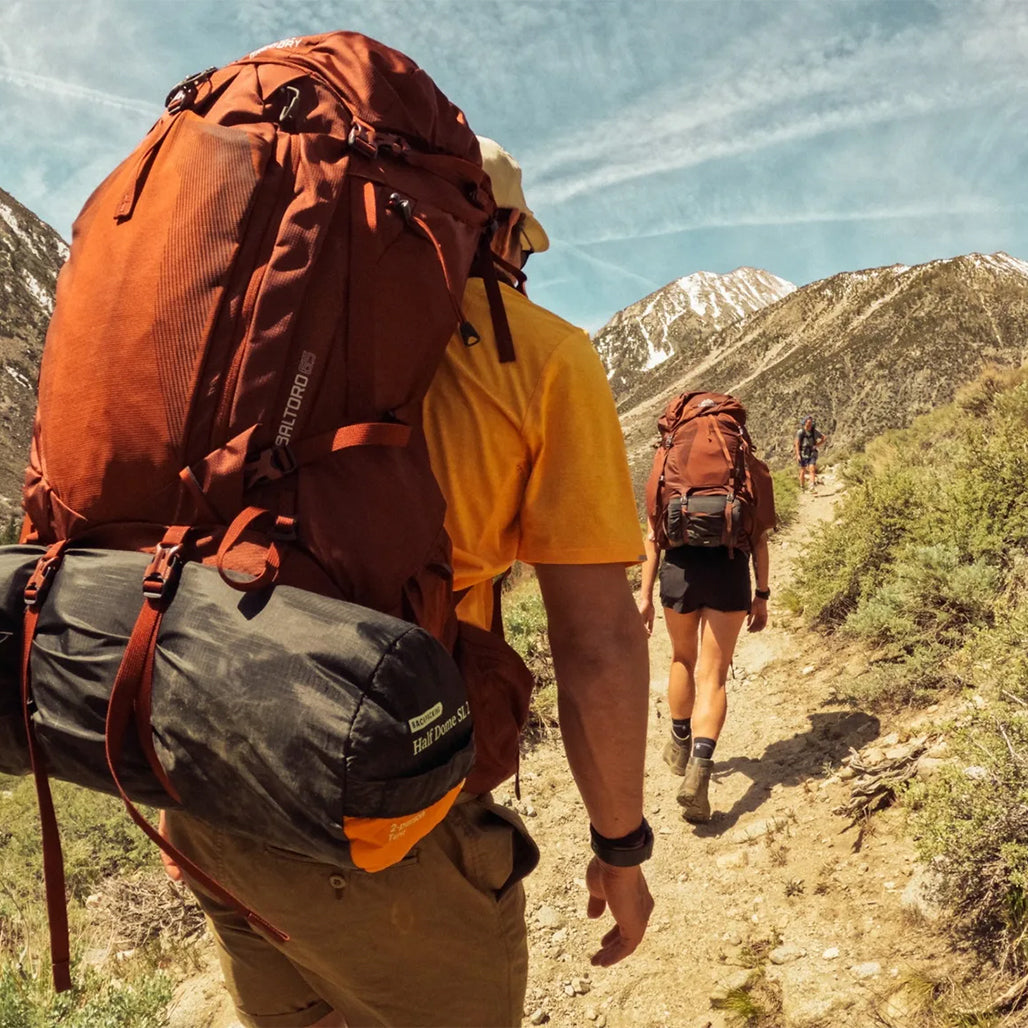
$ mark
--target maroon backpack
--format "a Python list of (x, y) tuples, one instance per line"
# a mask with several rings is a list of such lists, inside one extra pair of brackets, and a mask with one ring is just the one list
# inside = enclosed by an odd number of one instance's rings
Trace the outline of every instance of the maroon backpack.
[[(461, 297), (473, 264), (498, 298), (489, 237), (495, 205), (475, 136), (461, 114), (409, 58), (359, 34), (341, 32), (280, 41), (229, 65), (193, 76), (172, 90), (161, 117), (133, 153), (95, 190), (74, 224), (70, 257), (59, 277), (55, 310), (44, 349), (30, 463), (26, 476), (24, 541), (47, 548), (27, 584), (22, 703), (31, 712), (30, 649), (66, 549), (142, 550), (153, 555), (137, 585), (139, 610), (113, 688), (106, 729), (109, 771), (118, 792), (123, 751), (138, 744), (168, 796), (176, 792), (154, 748), (150, 710), (154, 654), (183, 563), (217, 567), (229, 601), (279, 583), (416, 623), (450, 652), (457, 642), (449, 542), (443, 527), (444, 501), (430, 467), (421, 418), (422, 402), (451, 335), (459, 329), (469, 346), (478, 336), (461, 312)], [(470, 677), (506, 668), (511, 697), (497, 712), (508, 720), (520, 718), (532, 679), (501, 640), (465, 629), (456, 655), (469, 687), (472, 714), (485, 708)], [(46, 754), (35, 753), (52, 910), (62, 892), (56, 826), (46, 784)], [(517, 759), (514, 754), (480, 746), (493, 763), (475, 766), (468, 783), (486, 789)], [(501, 359), (513, 359), (501, 303), (492, 310)], [(66, 986), (67, 944), (54, 947)]]
[(681, 546), (724, 547), (751, 552), (753, 540), (775, 524), (772, 480), (767, 466), (755, 456), (746, 427), (746, 409), (730, 394), (693, 392), (680, 395), (670, 402), (657, 422), (661, 438), (647, 486), (647, 509), (654, 526), (656, 545), (661, 551)]

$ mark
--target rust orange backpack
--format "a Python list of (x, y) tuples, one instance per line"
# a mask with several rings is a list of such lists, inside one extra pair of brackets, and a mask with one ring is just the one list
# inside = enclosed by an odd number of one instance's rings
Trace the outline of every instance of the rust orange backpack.
[(658, 420), (660, 440), (647, 486), (647, 510), (653, 524), (656, 544), (661, 551), (682, 546), (719, 546), (751, 552), (753, 539), (775, 525), (773, 486), (767, 466), (755, 455), (746, 427), (746, 409), (730, 394), (690, 391), (671, 400)]
[[(267, 685), (284, 751), (246, 774), (288, 773), (296, 753), (314, 752), (302, 705), (280, 681), (262, 683), (258, 653), (277, 677), (283, 667), (322, 701), (336, 672), (354, 681), (338, 730), (310, 762), (315, 770), (332, 764), (344, 784), (330, 811), (310, 818), (311, 852), (373, 870), (397, 859), (442, 818), (466, 779), (480, 791), (508, 768), (475, 765), (465, 680), (452, 659), (457, 637), (443, 499), (433, 476), (421, 425), (421, 404), (450, 337), (459, 330), (470, 346), (478, 335), (460, 311), (468, 274), (479, 273), (498, 297), (488, 239), (495, 206), (476, 140), (464, 117), (408, 57), (361, 35), (342, 32), (285, 40), (180, 83), (142, 144), (95, 190), (76, 221), (45, 347), (24, 503), (26, 547), (9, 555), (7, 592), (27, 597), (21, 664), (25, 733), (42, 809), (56, 981), (67, 986), (68, 944), (60, 940), (63, 881), (47, 772), (74, 779), (56, 727), (68, 702), (100, 708), (99, 724), (80, 734), (107, 765), (85, 783), (121, 794), (138, 824), (168, 850), (132, 803), (191, 804), (233, 817), (235, 805), (210, 768), (191, 777), (188, 765), (219, 717), (240, 717), (216, 692), (191, 702), (212, 724), (198, 726), (192, 751), (170, 719), (190, 710), (189, 692), (175, 692), (188, 633), (208, 633), (209, 651), (195, 662), (198, 676), (241, 678), (240, 689)], [(59, 651), (95, 661), (96, 695), (73, 698)], [(515, 682), (514, 717), (522, 716), (527, 670), (488, 643), (478, 657)], [(313, 787), (302, 780), (267, 818), (268, 829), (292, 830), (308, 813), (298, 806)], [(501, 359), (514, 359), (501, 306), (492, 310)], [(227, 903), (235, 900), (186, 860), (184, 867)], [(261, 750), (239, 742), (239, 725), (222, 749)], [(83, 624), (110, 644), (89, 647)], [(397, 753), (373, 741), (381, 725)]]

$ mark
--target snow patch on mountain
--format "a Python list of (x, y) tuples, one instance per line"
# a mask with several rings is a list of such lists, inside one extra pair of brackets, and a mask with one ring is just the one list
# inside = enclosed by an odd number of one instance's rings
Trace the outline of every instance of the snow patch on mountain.
[(680, 352), (684, 346), (706, 338), (794, 292), (795, 285), (762, 269), (741, 267), (728, 274), (700, 271), (676, 280), (616, 314), (594, 337), (594, 343), (607, 369), (612, 388), (617, 392), (630, 385), (635, 376), (655, 368)]

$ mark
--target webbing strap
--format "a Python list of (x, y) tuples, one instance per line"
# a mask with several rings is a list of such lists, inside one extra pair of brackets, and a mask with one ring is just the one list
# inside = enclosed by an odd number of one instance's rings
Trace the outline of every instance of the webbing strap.
[(352, 424), (289, 444), (272, 447), (263, 451), (246, 466), (246, 483), (248, 488), (278, 479), (293, 472), (301, 466), (313, 463), (343, 449), (358, 446), (407, 446), (411, 436), (411, 426), (400, 422), (365, 422)]
[(236, 910), (254, 927), (262, 930), (279, 942), (288, 941), (288, 936), (261, 917), (203, 871), (180, 851), (144, 818), (125, 791), (118, 771), (126, 730), (139, 695), (144, 676), (151, 672), (159, 629), (169, 597), (147, 595), (133, 628), (110, 695), (105, 728), (105, 749), (108, 768), (115, 786), (132, 820), (157, 846), (218, 901)]
[[(244, 592), (256, 590), (271, 584), (276, 580), (281, 564), (281, 555), (274, 537), (270, 540), (265, 550), (263, 570), (253, 578), (243, 579), (232, 577), (226, 564), (227, 555), (244, 533), (258, 521), (272, 517), (271, 512), (264, 508), (251, 506), (242, 510), (225, 532), (217, 552), (217, 568), (222, 579), (234, 588)], [(282, 537), (295, 537), (295, 518), (276, 516), (274, 520), (274, 530)]]
[(487, 234), (483, 234), (480, 241), (476, 265), (482, 277), (489, 305), (494, 333), (501, 363), (513, 362), (516, 358), (513, 340), (503, 301), (493, 255)]
[(30, 762), (40, 815), (43, 852), (43, 864), (53, 983), (57, 993), (71, 989), (70, 964), (70, 947), (63, 857), (58, 826), (46, 769), (37, 745), (31, 715), (30, 661), (32, 645), (38, 624), (41, 604), (62, 558), (67, 539), (51, 545), (40, 560), (25, 589), (26, 602), (21, 667), (21, 697)]

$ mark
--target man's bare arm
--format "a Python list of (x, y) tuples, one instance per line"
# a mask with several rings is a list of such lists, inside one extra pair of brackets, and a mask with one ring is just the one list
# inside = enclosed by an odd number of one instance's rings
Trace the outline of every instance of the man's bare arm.
[(536, 569), (547, 614), (551, 647), (557, 680), (561, 730), (571, 769), (595, 829), (606, 837), (620, 837), (637, 828), (643, 815), (642, 797), (648, 701), (648, 658), (646, 638), (622, 565), (541, 565)]
[[(620, 838), (637, 829), (643, 818), (643, 785), (648, 699), (648, 656), (645, 632), (622, 565), (541, 565), (536, 568), (547, 613), (551, 648), (557, 677), (560, 724), (569, 764), (594, 829), (607, 838)], [(599, 917), (608, 907), (617, 924), (603, 936), (601, 949), (591, 958), (594, 964), (608, 966), (628, 956), (641, 942), (653, 905), (641, 867), (614, 868), (593, 857), (587, 871), (590, 917)]]

